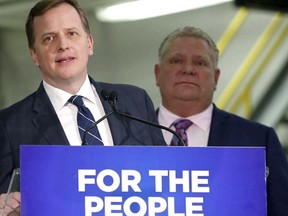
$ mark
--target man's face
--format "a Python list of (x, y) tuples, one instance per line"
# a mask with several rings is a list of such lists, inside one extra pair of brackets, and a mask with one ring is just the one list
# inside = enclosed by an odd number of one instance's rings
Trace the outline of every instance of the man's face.
[(207, 42), (201, 39), (190, 37), (178, 37), (169, 44), (163, 58), (159, 64), (155, 65), (155, 74), (157, 87), (159, 86), (162, 97), (162, 103), (167, 108), (166, 104), (174, 102), (192, 102), (190, 101), (198, 102), (204, 106), (209, 105), (212, 101), (214, 91), (215, 91), (220, 73), (219, 68), (215, 69), (213, 63)]
[(84, 80), (87, 73), (87, 67), (89, 56), (93, 55), (93, 40), (92, 36), (87, 34), (84, 29), (79, 16), (76, 10), (70, 5), (65, 3), (51, 9), (42, 15), (34, 18), (34, 34), (35, 38), (34, 49), (30, 49), (30, 53), (35, 65), (40, 68), (43, 75), (44, 80), (55, 87), (61, 88), (62, 85), (67, 85), (67, 83), (72, 83), (76, 80)]

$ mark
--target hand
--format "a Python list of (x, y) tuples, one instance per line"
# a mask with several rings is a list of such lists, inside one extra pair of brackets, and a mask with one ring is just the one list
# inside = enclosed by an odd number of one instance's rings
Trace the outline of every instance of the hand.
[[(0, 210), (1, 216), (19, 216), (20, 214), (20, 193), (18, 192), (11, 192), (9, 196), (7, 202), (6, 200), (7, 198), (7, 194), (1, 194), (0, 197)], [(6, 203), (6, 205), (4, 209), (5, 201)]]

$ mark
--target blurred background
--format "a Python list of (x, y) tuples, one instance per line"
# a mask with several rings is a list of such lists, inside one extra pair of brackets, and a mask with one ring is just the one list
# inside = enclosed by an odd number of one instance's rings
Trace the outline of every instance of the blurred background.
[[(276, 130), (282, 144), (288, 156), (288, 32), (287, 1), (252, 0), (222, 1), (218, 2), (207, 0), (141, 0), (150, 5), (130, 6), (122, 8), (129, 3), (140, 3), (140, 1), (116, 0), (78, 0), (79, 4), (86, 9), (89, 16), (90, 25), (94, 38), (94, 55), (90, 58), (89, 67), (89, 73), (95, 80), (114, 83), (129, 83), (144, 88), (152, 98), (155, 108), (160, 104), (160, 95), (154, 79), (154, 65), (158, 62), (157, 52), (161, 42), (169, 33), (177, 28), (189, 25), (201, 28), (205, 31), (216, 41), (220, 51), (220, 63), (221, 75), (219, 84), (215, 94), (214, 101), (218, 107), (272, 127)], [(7, 107), (31, 93), (37, 89), (41, 80), (41, 75), (30, 59), (24, 27), (26, 19), (30, 9), (38, 1), (26, 0), (0, 0), (0, 109)], [(117, 9), (111, 7), (116, 4), (122, 4), (120, 9), (125, 15), (119, 15), (120, 20), (114, 20), (118, 17), (104, 17), (105, 13), (117, 15)], [(172, 11), (168, 12), (169, 6), (172, 6)], [(138, 16), (132, 21), (132, 15)], [(159, 14), (164, 9), (164, 16)], [(151, 17), (145, 17), (147, 12)], [(139, 6), (141, 11), (136, 11)]]

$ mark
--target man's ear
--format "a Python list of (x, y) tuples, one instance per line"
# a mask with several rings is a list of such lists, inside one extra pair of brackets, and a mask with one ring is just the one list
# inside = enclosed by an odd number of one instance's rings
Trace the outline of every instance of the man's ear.
[(219, 68), (216, 68), (215, 71), (214, 80), (215, 78), (215, 90), (216, 90), (219, 79), (221, 72)]
[(34, 49), (30, 48), (29, 49), (30, 55), (33, 61), (35, 66), (37, 67), (41, 67), (40, 66), (37, 55)]
[(159, 87), (159, 80), (160, 68), (159, 64), (155, 64), (154, 67), (154, 73), (157, 87), (158, 85)]
[(93, 50), (94, 48), (93, 49), (94, 44), (94, 40), (92, 34), (89, 34), (87, 39), (88, 41), (88, 43), (89, 55), (92, 56), (94, 52)]

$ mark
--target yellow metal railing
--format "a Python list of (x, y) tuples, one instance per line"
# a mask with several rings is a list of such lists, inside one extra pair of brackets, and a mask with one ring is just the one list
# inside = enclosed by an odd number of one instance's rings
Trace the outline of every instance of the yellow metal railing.
[(256, 68), (254, 73), (247, 83), (243, 89), (243, 90), (240, 95), (236, 98), (235, 103), (233, 103), (233, 105), (230, 110), (232, 112), (236, 112), (239, 106), (240, 108), (241, 103), (243, 103), (245, 112), (245, 117), (250, 117), (253, 111), (250, 96), (251, 89), (252, 89), (254, 84), (258, 79), (261, 75), (267, 65), (280, 46), (288, 36), (288, 24), (287, 22), (285, 26), (281, 31), (273, 44), (270, 48), (266, 53), (258, 67)]
[[(275, 31), (279, 26), (283, 19), (283, 15), (281, 13), (277, 12), (270, 23), (253, 48), (246, 58), (243, 63), (235, 74), (231, 81), (226, 88), (216, 104), (219, 107), (223, 109), (227, 109), (228, 103), (231, 103), (231, 100), (234, 95), (244, 79), (245, 79), (251, 67), (261, 53), (265, 46), (272, 37)], [(260, 75), (263, 70), (264, 65), (268, 63), (263, 62), (261, 67), (257, 71), (251, 80), (248, 82), (249, 84), (248, 88), (244, 88), (244, 92), (241, 93), (239, 98), (232, 107), (238, 107), (240, 99), (245, 101), (245, 113), (248, 115), (251, 111), (252, 107), (250, 99), (250, 93), (251, 87)], [(273, 54), (268, 54), (266, 58), (268, 59), (268, 56)]]
[(238, 11), (233, 19), (227, 28), (223, 35), (220, 39), (217, 44), (217, 46), (219, 50), (219, 55), (221, 56), (228, 44), (232, 39), (235, 35), (238, 30), (239, 30), (241, 26), (244, 22), (248, 14), (248, 9), (244, 7), (241, 7)]

